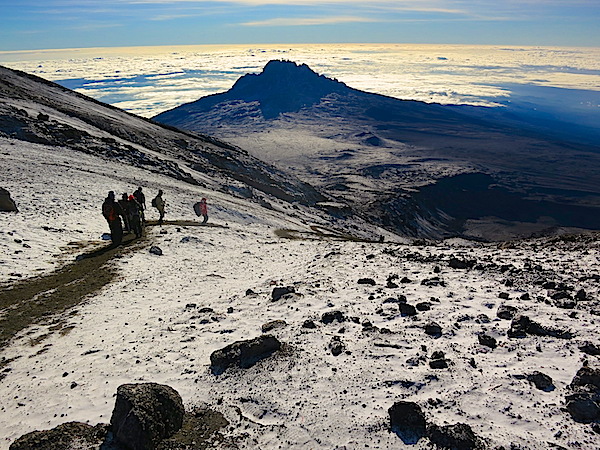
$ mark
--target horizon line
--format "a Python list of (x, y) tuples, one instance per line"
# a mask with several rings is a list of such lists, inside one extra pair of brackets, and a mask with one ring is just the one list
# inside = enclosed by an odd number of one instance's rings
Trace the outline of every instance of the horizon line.
[(505, 44), (499, 43), (491, 44), (439, 43), (394, 42), (323, 42), (319, 43), (311, 42), (279, 43), (263, 43), (257, 42), (257, 43), (197, 44), (170, 44), (148, 45), (129, 45), (107, 46), (74, 47), (52, 48), (45, 48), (10, 50), (0, 50), (0, 54), (13, 54), (43, 52), (53, 52), (104, 49), (147, 48), (188, 47), (235, 47), (270, 46), (274, 47), (285, 46), (321, 46), (344, 45), (348, 46), (357, 45), (396, 45), (419, 46), (451, 46), (474, 47), (500, 47), (517, 48), (521, 47), (536, 48), (595, 48), (600, 49), (599, 45), (563, 45), (541, 44)]

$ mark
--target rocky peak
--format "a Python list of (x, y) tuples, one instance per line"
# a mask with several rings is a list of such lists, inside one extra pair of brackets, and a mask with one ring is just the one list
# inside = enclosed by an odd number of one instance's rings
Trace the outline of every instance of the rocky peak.
[(316, 73), (305, 64), (297, 64), (291, 61), (273, 60), (268, 62), (260, 74), (248, 74), (240, 78), (228, 93), (228, 97), (232, 97), (249, 102), (257, 101), (265, 118), (273, 118), (282, 113), (297, 111), (303, 107), (312, 105), (320, 101), (323, 97), (336, 92), (340, 93), (350, 89), (343, 83)]

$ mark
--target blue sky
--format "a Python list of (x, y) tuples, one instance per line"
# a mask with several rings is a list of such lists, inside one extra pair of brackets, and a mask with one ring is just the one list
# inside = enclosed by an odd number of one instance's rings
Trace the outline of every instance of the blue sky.
[(420, 43), (574, 46), (600, 46), (600, 0), (398, 0), (394, 1), (342, 0), (222, 0), (201, 1), (192, 0), (0, 0), (0, 51), (63, 48), (193, 44), (341, 43)]

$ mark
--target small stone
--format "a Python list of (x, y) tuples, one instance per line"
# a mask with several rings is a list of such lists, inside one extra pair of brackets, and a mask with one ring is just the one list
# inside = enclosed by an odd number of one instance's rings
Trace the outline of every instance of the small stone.
[(279, 300), (286, 295), (295, 293), (295, 289), (292, 285), (287, 287), (276, 287), (273, 289), (271, 297), (272, 297), (272, 301), (277, 301)]
[(493, 349), (497, 347), (497, 342), (495, 338), (491, 336), (485, 334), (481, 334), (479, 335), (478, 336), (478, 340), (481, 345), (486, 346)]
[(307, 321), (306, 319), (302, 325), (302, 328), (312, 329), (316, 329), (316, 325), (313, 320), (308, 319)]
[(440, 325), (435, 322), (430, 322), (425, 325), (424, 330), (426, 334), (431, 336), (438, 337), (442, 335), (442, 329)]
[(437, 360), (433, 360), (429, 361), (429, 364), (430, 368), (435, 369), (443, 369), (448, 368), (448, 364), (446, 359), (435, 359)]
[(527, 375), (527, 380), (535, 385), (537, 389), (547, 392), (554, 390), (553, 379), (544, 373), (536, 371), (531, 374)]
[(511, 320), (515, 315), (517, 312), (517, 308), (513, 306), (502, 304), (504, 305), (500, 305), (498, 309), (496, 314), (499, 318), (507, 320)]
[(151, 246), (150, 250), (149, 251), (150, 253), (158, 256), (162, 256), (163, 254), (162, 250), (157, 246)]
[(402, 316), (413, 316), (417, 315), (417, 312), (414, 306), (407, 303), (400, 303), (399, 305), (399, 309)]

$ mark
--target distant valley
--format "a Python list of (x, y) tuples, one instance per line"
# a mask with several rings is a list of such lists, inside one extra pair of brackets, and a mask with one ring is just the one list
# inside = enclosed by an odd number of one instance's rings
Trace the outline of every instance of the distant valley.
[(446, 106), (401, 100), (355, 90), (340, 82), (318, 75), (307, 66), (287, 61), (270, 61), (261, 74), (244, 75), (228, 92), (209, 96), (158, 115), (153, 119), (166, 124), (215, 136), (247, 150), (253, 155), (315, 186), (341, 204), (335, 214), (344, 215), (351, 211), (393, 231), (417, 237), (436, 238), (455, 235), (492, 240), (550, 233), (562, 228), (599, 229), (600, 222), (600, 146), (581, 143), (586, 139), (565, 139), (567, 131), (550, 134), (551, 123), (522, 122), (518, 117), (492, 108)]

